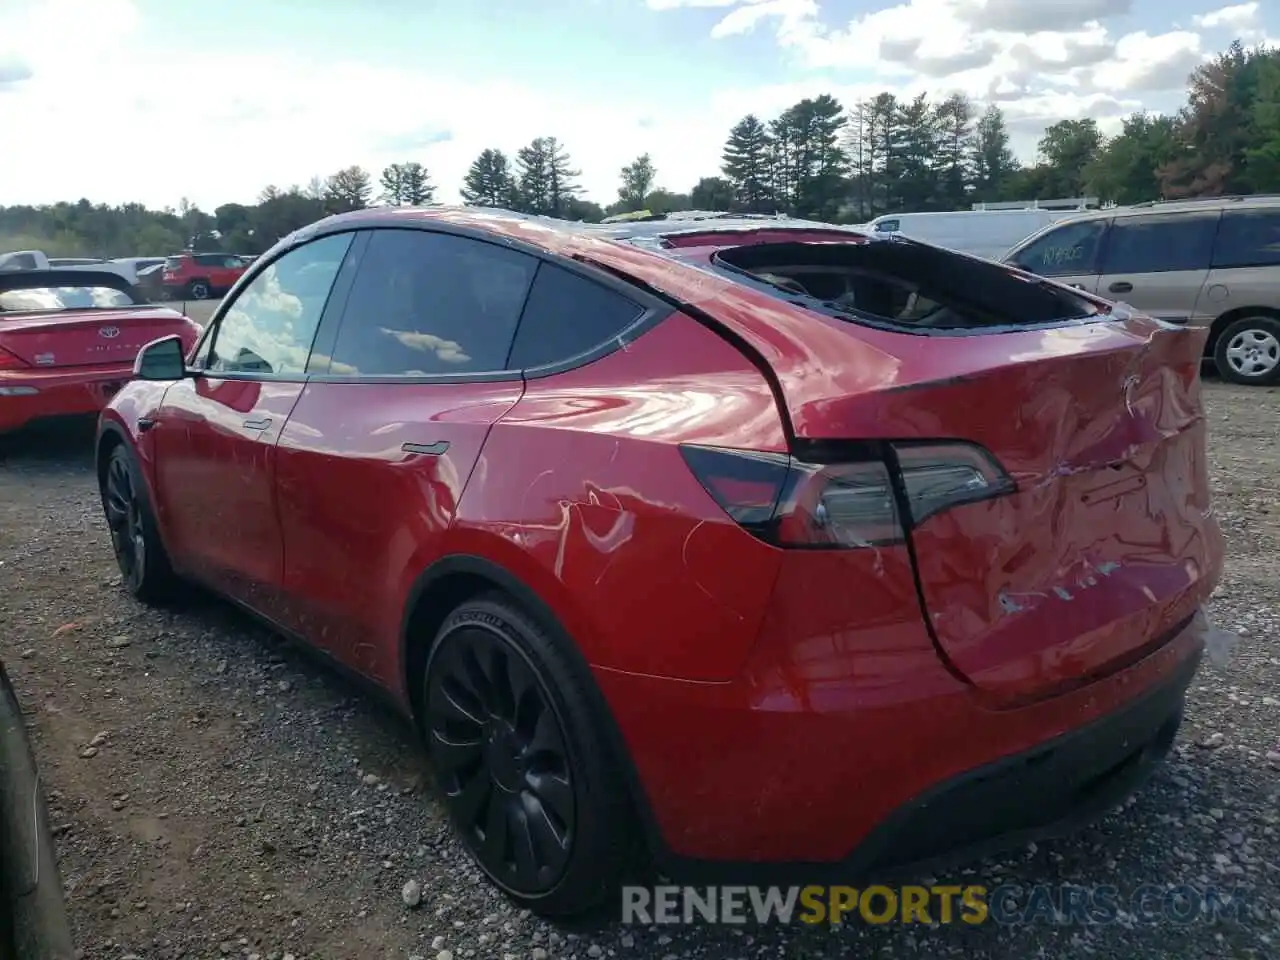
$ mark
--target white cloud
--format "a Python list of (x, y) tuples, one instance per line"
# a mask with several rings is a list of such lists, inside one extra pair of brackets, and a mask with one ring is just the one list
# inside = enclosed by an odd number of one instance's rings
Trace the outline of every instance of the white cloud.
[[(170, 51), (140, 48), (140, 17), (131, 0), (48, 0), (14, 16), (0, 0), (0, 61), (29, 65), (32, 77), (0, 94), (0, 126), (5, 146), (0, 152), (0, 179), (8, 202), (49, 202), (86, 196), (95, 201), (175, 205), (184, 195), (206, 209), (228, 201), (249, 202), (270, 182), (285, 187), (357, 162), (375, 173), (390, 162), (415, 158), (428, 165), (440, 199), (454, 202), (466, 168), (482, 149), (495, 146), (511, 154), (538, 135), (557, 135), (568, 151), (589, 197), (605, 204), (615, 200), (620, 168), (642, 152), (650, 152), (659, 172), (659, 186), (687, 191), (699, 177), (716, 173), (725, 132), (741, 116), (717, 112), (710, 96), (692, 95), (657, 112), (652, 102), (627, 103), (605, 85), (584, 88), (571, 99), (514, 78), (467, 78), (421, 70), (354, 62), (310, 62), (282, 51), (268, 54), (204, 51), (198, 46)], [(217, 96), (196, 96), (189, 78), (235, 77), (235, 84), (213, 83)]]
[[(1138, 31), (1115, 37), (1102, 20), (1131, 12), (1134, 0), (907, 0), (860, 15), (839, 27), (826, 22), (816, 0), (720, 0), (714, 5), (724, 12), (711, 35), (724, 38), (751, 29), (773, 28), (779, 46), (791, 54), (798, 66), (813, 72), (813, 82), (799, 85), (810, 92), (829, 91), (846, 101), (885, 90), (906, 97), (922, 92), (935, 96), (958, 90), (977, 100), (998, 102), (1012, 127), (1018, 152), (1028, 158), (1043, 127), (1061, 119), (1096, 118), (1105, 130), (1118, 130), (1121, 116), (1140, 108), (1170, 109), (1180, 102), (1189, 72), (1206, 58), (1200, 34), (1176, 29), (1161, 33)], [(1223, 22), (1244, 23), (1247, 3), (1205, 16)], [(712, 5), (705, 0), (647, 0), (653, 9)], [(831, 78), (854, 73), (866, 79), (853, 88), (833, 83)], [(742, 99), (761, 99), (760, 91), (749, 91)]]
[(1242, 28), (1254, 26), (1257, 22), (1259, 7), (1257, 1), (1224, 7), (1201, 15), (1193, 16), (1193, 22), (1196, 26), (1209, 29), (1224, 27)]

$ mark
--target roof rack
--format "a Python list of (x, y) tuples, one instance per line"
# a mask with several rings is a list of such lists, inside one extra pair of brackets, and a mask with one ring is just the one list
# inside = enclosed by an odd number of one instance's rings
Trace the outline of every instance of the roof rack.
[(1222, 201), (1239, 202), (1249, 200), (1272, 199), (1280, 199), (1280, 194), (1261, 194), (1227, 195), (1206, 195), (1193, 197), (1165, 199), (1135, 203), (1127, 206), (1138, 208), (1148, 208), (1166, 204), (1174, 204)]

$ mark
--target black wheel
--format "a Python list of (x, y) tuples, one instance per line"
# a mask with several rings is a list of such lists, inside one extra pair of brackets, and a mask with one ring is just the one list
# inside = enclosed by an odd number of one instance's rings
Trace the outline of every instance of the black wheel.
[(176, 579), (157, 530), (146, 489), (133, 456), (124, 444), (118, 444), (112, 451), (102, 472), (101, 495), (113, 549), (125, 588), (133, 595), (144, 602), (155, 602), (171, 598), (176, 584)]
[(188, 287), (188, 292), (191, 299), (196, 300), (201, 300), (208, 299), (211, 295), (211, 288), (208, 282), (204, 280), (195, 280), (190, 283)]
[(455, 827), (477, 863), (494, 882), (521, 905), (545, 916), (589, 913), (615, 891), (626, 869), (636, 835), (626, 793), (593, 712), (582, 672), (535, 623), (503, 596), (494, 594), (462, 604), (441, 626), (427, 660), (424, 687), (424, 724), (430, 758)]
[(1215, 364), (1223, 379), (1238, 384), (1270, 386), (1280, 383), (1280, 320), (1269, 316), (1253, 316), (1235, 321), (1225, 328), (1216, 341), (1214, 354)]

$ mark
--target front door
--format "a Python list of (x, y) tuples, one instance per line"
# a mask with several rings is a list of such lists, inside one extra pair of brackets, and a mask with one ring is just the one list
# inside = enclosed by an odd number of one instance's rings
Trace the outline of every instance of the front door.
[(1010, 258), (1012, 263), (1022, 269), (1081, 289), (1091, 293), (1098, 293), (1098, 258), (1109, 221), (1105, 218), (1093, 218), (1086, 220), (1064, 222), (1045, 232), (1025, 246)]
[(348, 297), (326, 373), (317, 364), (279, 439), (276, 471), (285, 560), (284, 581), (290, 604), (287, 625), (362, 674), (395, 687), (400, 622), (410, 583), (440, 555), (464, 488), (473, 472), (483, 471), (482, 449), (492, 425), (520, 399), (524, 388), (521, 372), (506, 369), (508, 355), (538, 259), (501, 245), (425, 230), (372, 230)]
[(330, 292), (354, 236), (349, 233), (328, 237), (297, 247), (266, 265), (214, 319), (194, 359), (201, 373), (169, 387), (154, 422), (157, 508), (173, 561), (191, 575), (273, 617), (276, 611), (282, 566), (282, 545), (275, 499), (274, 448), (304, 387), (309, 354)]

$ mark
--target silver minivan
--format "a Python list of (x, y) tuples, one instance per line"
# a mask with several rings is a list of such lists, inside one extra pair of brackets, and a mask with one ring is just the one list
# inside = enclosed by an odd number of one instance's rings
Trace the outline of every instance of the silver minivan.
[(1280, 196), (1255, 196), (1155, 202), (1080, 214), (1037, 231), (1010, 250), (1003, 260), (1028, 271), (1076, 286), (1168, 321), (1210, 328), (1206, 352), (1224, 379), (1240, 384), (1271, 385), (1280, 383)]

